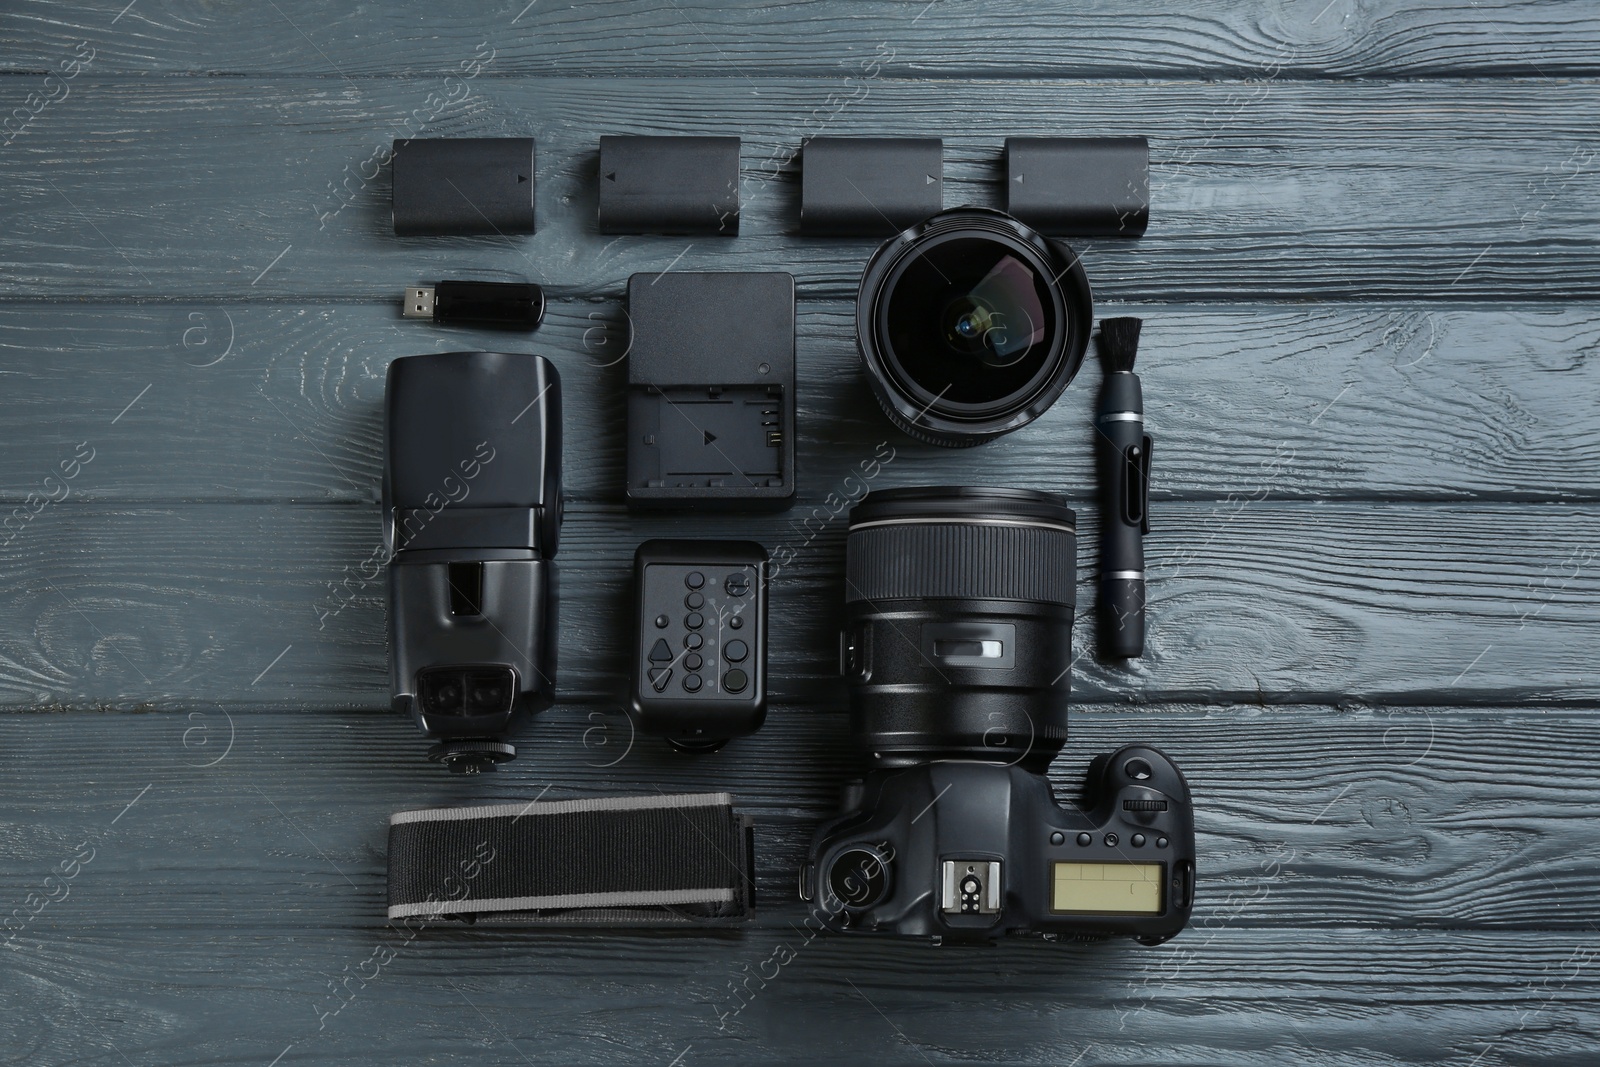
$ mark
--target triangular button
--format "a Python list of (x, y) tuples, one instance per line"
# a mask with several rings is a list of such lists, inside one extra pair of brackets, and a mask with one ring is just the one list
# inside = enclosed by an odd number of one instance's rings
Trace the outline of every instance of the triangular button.
[(670, 663), (674, 657), (673, 653), (665, 638), (659, 638), (651, 649), (648, 658), (651, 663)]
[(657, 692), (663, 692), (672, 677), (672, 667), (652, 668), (648, 671), (648, 679), (653, 689)]

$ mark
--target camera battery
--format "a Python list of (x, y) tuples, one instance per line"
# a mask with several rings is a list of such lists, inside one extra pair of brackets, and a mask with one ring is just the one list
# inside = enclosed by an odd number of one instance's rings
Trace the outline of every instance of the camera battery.
[(1145, 137), (1091, 137), (1087, 138), (1009, 138), (1005, 141), (1007, 213), (1049, 236), (1138, 237), (1145, 233), (1149, 219), (1148, 142)]
[(598, 221), (601, 234), (639, 233), (737, 235), (739, 228), (739, 137), (602, 136), (600, 141)]
[(943, 210), (943, 146), (940, 138), (874, 138), (816, 137), (807, 142), (803, 150), (800, 225), (802, 234), (817, 236), (866, 236), (886, 238)]

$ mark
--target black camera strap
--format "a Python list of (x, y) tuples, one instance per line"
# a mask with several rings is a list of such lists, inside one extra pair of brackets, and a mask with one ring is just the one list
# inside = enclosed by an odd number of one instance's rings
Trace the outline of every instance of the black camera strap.
[(752, 823), (733, 811), (731, 794), (713, 793), (550, 801), (400, 812), (391, 817), (388, 848), (388, 919), (399, 920), (417, 917), (549, 925), (672, 925), (682, 923), (721, 925), (748, 920), (754, 907)]

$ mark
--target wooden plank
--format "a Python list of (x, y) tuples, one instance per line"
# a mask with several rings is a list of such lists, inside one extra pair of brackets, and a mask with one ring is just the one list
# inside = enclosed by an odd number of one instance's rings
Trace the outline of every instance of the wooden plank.
[[(1130, 670), (1098, 663), (1091, 652), (1093, 523), (1080, 524), (1080, 606), (1073, 688), (1081, 701), (1335, 701), (1499, 703), (1592, 702), (1600, 697), (1591, 657), (1600, 571), (1594, 565), (1597, 512), (1592, 506), (1316, 504), (1243, 499), (1233, 504), (1172, 503), (1149, 540), (1150, 634), (1145, 657)], [(141, 707), (188, 699), (242, 707), (381, 708), (387, 704), (383, 577), (363, 581), (361, 565), (380, 549), (376, 507), (201, 505), (158, 508), (68, 502), (42, 510), (0, 559), (0, 699), (20, 706)], [(755, 537), (784, 561), (773, 588), (772, 693), (779, 703), (812, 706), (837, 700), (836, 663), (844, 521), (824, 511), (807, 526), (797, 517), (663, 516), (626, 521), (618, 508), (589, 505), (569, 509), (559, 560), (563, 574), (561, 693), (569, 702), (619, 700), (627, 661), (626, 609), (631, 554), (649, 536)]]
[(132, 10), (64, 10), (43, 0), (16, 4), (8, 20), (4, 70), (41, 74), (84, 39), (94, 43), (96, 71), (130, 73), (310, 74), (353, 77), (395, 73), (451, 73), (482, 44), (496, 75), (632, 75), (743, 78), (747, 72), (831, 75), (869, 72), (874, 61), (900, 76), (1010, 78), (1573, 76), (1600, 72), (1591, 44), (1600, 34), (1594, 12), (1572, 4), (1491, 2), (1430, 5), (1414, 0), (1371, 9), (1346, 1), (1289, 3), (1267, 9), (1240, 0), (1154, 9), (1126, 0), (1085, 7), (1007, 0), (975, 7), (913, 0), (841, 0), (743, 5), (722, 0), (684, 0), (667, 5), (635, 0), (588, 5), (466, 3), (417, 12), (364, 3), (333, 12), (311, 0), (278, 0), (274, 5), (211, 9), (160, 0), (141, 0)]
[(269, 1064), (516, 1063), (1014, 1063), (1104, 1065), (1143, 1062), (1370, 1065), (1513, 1063), (1545, 1067), (1592, 1062), (1600, 1050), (1592, 1027), (1600, 997), (1593, 934), (1216, 930), (1197, 953), (1177, 941), (1153, 950), (1131, 945), (1010, 945), (980, 953), (772, 930), (729, 939), (427, 931), (406, 942), (404, 932), (300, 926), (287, 937), (198, 928), (183, 934), (134, 930), (69, 938), (58, 920), (56, 940), (15, 956), (0, 976), (0, 989), (15, 1009), (0, 1020), (0, 1036), (31, 1063)]
[[(1159, 499), (1448, 499), (1593, 502), (1600, 498), (1600, 447), (1589, 397), (1600, 391), (1600, 365), (1586, 357), (1600, 342), (1600, 318), (1591, 306), (1458, 307), (1442, 304), (1367, 307), (1191, 306), (1102, 304), (1102, 311), (1146, 316), (1141, 355), (1149, 422), (1159, 441), (1154, 492)], [(291, 500), (371, 503), (376, 499), (382, 465), (381, 408), (386, 362), (399, 352), (528, 346), (521, 336), (438, 328), (400, 320), (393, 305), (120, 305), (0, 304), (0, 421), (11, 430), (0, 461), (0, 501), (14, 509), (86, 441), (96, 457), (69, 488), (75, 499), (122, 503)], [(921, 445), (891, 430), (860, 376), (851, 301), (803, 301), (799, 313), (800, 515), (822, 505), (863, 458), (892, 447), (897, 480), (1051, 486), (1088, 507), (1095, 498), (1090, 422), (1101, 372), (1092, 358), (1062, 400), (1032, 427), (981, 449), (947, 450)], [(618, 422), (627, 331), (619, 302), (554, 301), (531, 346), (555, 359), (563, 375), (566, 489), (576, 503), (612, 503), (620, 499), (625, 443)]]
[[(728, 790), (757, 821), (759, 927), (781, 931), (804, 917), (794, 882), (816, 824), (836, 809), (839, 786), (866, 765), (848, 740), (844, 715), (788, 705), (760, 732), (708, 757), (685, 758), (653, 738), (635, 738), (619, 713), (565, 707), (546, 716), (522, 741), (520, 758), (492, 776), (463, 779), (430, 764), (410, 723), (388, 714), (227, 712), (214, 706), (168, 704), (159, 714), (0, 714), (0, 747), (11, 770), (0, 781), (0, 902), (20, 900), (86, 835), (98, 841), (92, 892), (117, 891), (115, 910), (63, 901), (60, 917), (75, 936), (105, 936), (128, 928), (286, 934), (296, 928), (373, 928), (382, 925), (387, 818), (397, 810), (550, 798)], [(1137, 740), (1157, 744), (1181, 763), (1195, 797), (1200, 879), (1191, 943), (1217, 928), (1303, 928), (1338, 924), (1365, 927), (1594, 931), (1600, 905), (1588, 889), (1600, 875), (1600, 833), (1589, 813), (1600, 772), (1588, 755), (1600, 739), (1600, 714), (1556, 708), (1275, 708), (1162, 705), (1147, 709), (1087, 708), (1074, 715), (1073, 739), (1053, 769), (1062, 800), (1078, 796), (1091, 756)]]
[[(326, 79), (116, 79), (86, 73), (76, 95), (44, 111), (7, 147), (10, 179), (0, 193), (12, 229), (0, 254), (0, 296), (388, 300), (403, 284), (468, 268), (527, 273), (569, 295), (615, 294), (630, 273), (671, 267), (794, 271), (808, 296), (853, 297), (871, 240), (788, 240), (797, 216), (793, 155), (805, 133), (803, 117), (823, 106), (829, 134), (914, 130), (947, 137), (947, 203), (998, 204), (999, 151), (1003, 135), (1140, 132), (1152, 137), (1154, 222), (1144, 240), (1082, 242), (1085, 263), (1101, 297), (1116, 300), (1265, 299), (1473, 301), (1591, 299), (1600, 294), (1600, 223), (1587, 208), (1597, 189), (1588, 116), (1600, 108), (1600, 83), (1573, 80), (1558, 95), (1535, 81), (1205, 84), (875, 81), (852, 100), (839, 82), (817, 79), (476, 79), (450, 102), (436, 78), (364, 78), (358, 87)], [(532, 133), (540, 139), (539, 234), (526, 240), (392, 238), (384, 161), (393, 137), (407, 134)], [(600, 133), (731, 133), (743, 136), (744, 218), (739, 238), (603, 237), (595, 231), (594, 159)]]

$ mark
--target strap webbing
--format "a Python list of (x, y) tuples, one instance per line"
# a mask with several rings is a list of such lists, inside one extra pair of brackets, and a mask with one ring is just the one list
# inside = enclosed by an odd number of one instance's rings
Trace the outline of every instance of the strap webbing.
[(421, 916), (483, 921), (573, 925), (651, 925), (687, 922), (721, 924), (746, 920), (753, 912), (752, 827), (749, 819), (735, 814), (729, 793), (552, 801), (401, 812), (391, 817), (388, 852), (388, 917), (392, 920)]

